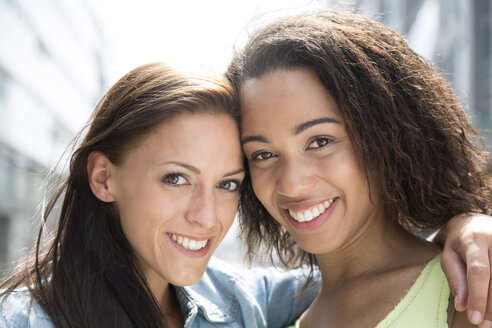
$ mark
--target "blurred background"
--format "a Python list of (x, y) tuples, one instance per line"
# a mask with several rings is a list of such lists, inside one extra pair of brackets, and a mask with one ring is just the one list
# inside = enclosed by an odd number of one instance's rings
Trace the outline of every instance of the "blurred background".
[[(0, 0), (0, 274), (34, 242), (40, 223), (40, 216), (36, 211), (44, 197), (42, 183), (47, 173), (57, 162), (76, 132), (82, 128), (99, 98), (117, 79), (136, 66), (153, 61), (164, 61), (179, 66), (205, 69), (222, 74), (226, 68), (235, 48), (242, 47), (250, 32), (279, 16), (296, 12), (327, 7), (342, 10), (350, 8), (379, 20), (407, 36), (410, 44), (418, 52), (429, 59), (442, 70), (465, 105), (473, 123), (483, 136), (488, 150), (492, 151), (492, 0), (366, 0), (346, 2), (334, 1), (249, 0), (245, 1), (217, 0), (150, 1), (110, 0)], [(243, 267), (244, 255), (234, 226), (216, 255)]]

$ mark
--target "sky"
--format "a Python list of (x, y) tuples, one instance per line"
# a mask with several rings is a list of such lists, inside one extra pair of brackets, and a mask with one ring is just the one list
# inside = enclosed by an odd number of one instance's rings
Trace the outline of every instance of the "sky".
[(183, 0), (178, 1), (160, 0), (143, 0), (139, 1), (121, 0), (88, 0), (99, 18), (107, 41), (108, 53), (106, 66), (111, 83), (135, 67), (149, 62), (164, 61), (175, 66), (210, 70), (219, 74), (224, 72), (232, 56), (234, 47), (244, 44), (249, 31), (251, 31), (276, 17), (287, 14), (319, 8), (323, 6), (324, 1), (306, 0)]

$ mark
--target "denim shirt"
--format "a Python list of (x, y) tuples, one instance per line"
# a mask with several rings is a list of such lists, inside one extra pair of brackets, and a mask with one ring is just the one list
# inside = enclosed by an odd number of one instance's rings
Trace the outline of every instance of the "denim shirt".
[[(311, 303), (318, 294), (319, 284), (319, 278), (315, 283), (311, 284), (300, 294), (305, 281), (304, 272), (300, 269), (286, 272), (273, 268), (257, 268), (250, 270), (239, 271), (233, 269), (223, 261), (212, 258), (203, 277), (197, 284), (187, 287), (175, 287), (177, 295), (185, 321), (184, 328), (227, 327), (245, 327), (249, 328), (272, 327), (286, 327), (296, 319)], [(26, 287), (15, 291), (8, 297), (4, 306), (0, 306), (0, 328), (22, 328), (26, 327), (45, 328), (55, 328), (50, 319), (36, 302), (32, 300)]]

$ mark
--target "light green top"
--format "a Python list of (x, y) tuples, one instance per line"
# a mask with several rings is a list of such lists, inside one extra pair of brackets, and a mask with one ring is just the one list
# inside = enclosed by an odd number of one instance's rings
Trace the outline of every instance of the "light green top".
[[(450, 293), (449, 285), (440, 265), (440, 260), (443, 254), (441, 252), (429, 262), (422, 271), (414, 284), (403, 298), (387, 316), (375, 328), (447, 328), (447, 315), (448, 301)], [(288, 328), (299, 328), (299, 319), (295, 324)]]

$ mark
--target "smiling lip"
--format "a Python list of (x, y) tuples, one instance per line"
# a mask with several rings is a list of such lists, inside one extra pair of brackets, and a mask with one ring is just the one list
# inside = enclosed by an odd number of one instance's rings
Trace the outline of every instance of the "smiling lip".
[[(339, 197), (336, 197), (322, 202), (314, 202), (309, 204), (295, 205), (290, 205), (282, 206), (284, 212), (292, 226), (296, 229), (302, 231), (309, 231), (314, 230), (318, 228), (324, 224), (329, 218), (334, 209), (338, 203)], [(291, 211), (298, 212), (302, 212), (301, 207), (305, 209), (311, 209), (318, 204), (326, 204), (327, 201), (331, 204), (322, 207), (326, 207), (323, 212), (313, 219), (308, 220), (310, 221), (301, 222), (297, 220), (291, 215)]]
[[(199, 258), (203, 257), (207, 255), (209, 251), (211, 242), (212, 242), (212, 237), (206, 238), (208, 237), (194, 237), (178, 234), (170, 233), (166, 234), (171, 244), (182, 253), (190, 257)], [(183, 246), (173, 239), (173, 235), (188, 238), (189, 240), (202, 241), (206, 241), (206, 245), (202, 248), (197, 250), (194, 250), (188, 249)]]

